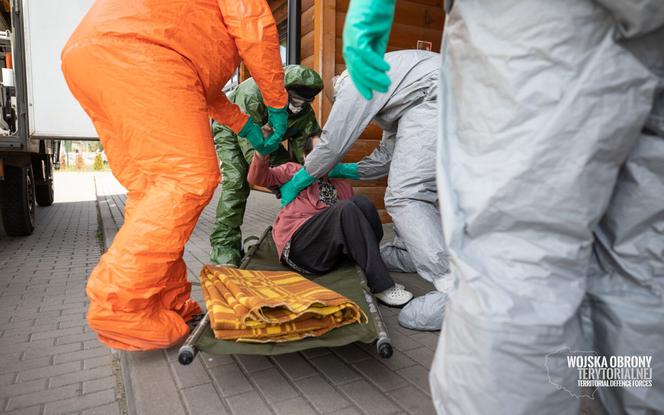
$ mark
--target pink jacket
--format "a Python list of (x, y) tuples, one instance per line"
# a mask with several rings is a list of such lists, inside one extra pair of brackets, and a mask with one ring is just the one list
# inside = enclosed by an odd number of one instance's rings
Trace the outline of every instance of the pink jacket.
[[(302, 191), (293, 202), (280, 210), (273, 224), (272, 234), (280, 258), (286, 244), (297, 230), (310, 218), (329, 206), (320, 201), (319, 188), (318, 182), (314, 182), (311, 186)], [(266, 187), (279, 186), (287, 182), (302, 166), (296, 163), (289, 162), (272, 168), (269, 165), (269, 157), (257, 157), (255, 154), (249, 170), (247, 179), (250, 184)], [(348, 182), (343, 180), (331, 179), (330, 182), (336, 187), (338, 199), (350, 199), (353, 195), (352, 187)]]

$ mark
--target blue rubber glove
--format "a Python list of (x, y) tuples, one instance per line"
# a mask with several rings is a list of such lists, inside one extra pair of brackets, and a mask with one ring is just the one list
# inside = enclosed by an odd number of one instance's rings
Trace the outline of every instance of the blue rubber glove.
[(372, 98), (374, 91), (386, 93), (391, 82), (386, 73), (390, 67), (383, 57), (386, 51), (390, 32), (394, 17), (395, 5), (395, 0), (351, 0), (348, 12), (346, 16), (343, 34), (343, 56), (350, 76), (362, 96), (368, 100)]
[(333, 178), (338, 178), (356, 180), (360, 180), (358, 169), (358, 163), (339, 163), (332, 168), (328, 173), (328, 177)]
[(263, 134), (261, 129), (258, 125), (254, 123), (250, 116), (247, 121), (243, 127), (237, 135), (248, 140), (252, 147), (261, 154), (266, 155), (271, 154), (268, 152), (264, 142)]
[(280, 190), (281, 194), (281, 207), (284, 207), (294, 200), (300, 192), (317, 180), (309, 174), (303, 166), (288, 182), (287, 182), (281, 186)]
[(267, 107), (268, 115), (268, 123), (272, 128), (272, 132), (265, 141), (265, 147), (268, 152), (273, 152), (278, 148), (282, 141), (287, 129), (288, 117), (287, 106), (283, 108), (277, 108)]

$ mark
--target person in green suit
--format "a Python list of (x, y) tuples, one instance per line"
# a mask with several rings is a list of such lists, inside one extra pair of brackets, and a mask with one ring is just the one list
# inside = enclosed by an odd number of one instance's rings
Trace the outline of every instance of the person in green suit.
[[(211, 262), (222, 265), (239, 266), (241, 258), (241, 227), (250, 190), (247, 180), (248, 169), (253, 157), (254, 150), (248, 141), (239, 139), (231, 129), (214, 121), (212, 125), (212, 132), (220, 165), (222, 179), (221, 186), (221, 193), (217, 207), (215, 222), (210, 238), (212, 248), (210, 256)], [(323, 88), (323, 80), (314, 70), (298, 65), (289, 65), (284, 67), (284, 84), (289, 96), (287, 129), (283, 139), (288, 141), (288, 149), (281, 145), (270, 155), (270, 162), (274, 166), (291, 161), (304, 163), (304, 147), (310, 134), (320, 129), (313, 110), (309, 104)], [(236, 104), (259, 125), (268, 123), (268, 112), (259, 89), (253, 78), (249, 78), (236, 87), (228, 96), (230, 101)]]

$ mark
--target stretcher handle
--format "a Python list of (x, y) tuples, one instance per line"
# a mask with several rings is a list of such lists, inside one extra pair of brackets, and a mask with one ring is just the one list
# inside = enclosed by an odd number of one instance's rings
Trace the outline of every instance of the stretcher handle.
[(377, 351), (381, 358), (388, 359), (393, 355), (393, 348), (386, 328), (382, 321), (383, 319), (375, 299), (369, 290), (367, 281), (365, 275), (360, 269), (356, 267), (358, 276), (359, 276), (362, 289), (370, 313), (374, 317), (372, 319), (378, 338), (376, 343)]
[[(178, 362), (183, 365), (188, 365), (192, 363), (198, 352), (196, 345), (201, 336), (209, 326), (210, 322), (209, 314), (207, 312), (199, 323), (191, 333), (185, 342), (180, 348), (178, 352)], [(270, 233), (273, 227), (269, 226), (263, 233), (256, 244), (252, 245), (247, 251), (240, 265), (239, 269), (245, 269), (263, 241)]]
[(186, 341), (180, 348), (178, 352), (178, 362), (183, 365), (190, 365), (199, 351), (195, 345), (203, 333), (209, 326), (209, 315), (207, 312), (199, 323), (190, 334)]

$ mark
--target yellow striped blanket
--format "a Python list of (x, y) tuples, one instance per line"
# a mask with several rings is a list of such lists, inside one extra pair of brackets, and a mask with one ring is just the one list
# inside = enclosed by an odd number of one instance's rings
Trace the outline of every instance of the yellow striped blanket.
[(312, 336), (320, 336), (335, 328), (358, 322), (366, 322), (367, 318), (357, 305), (345, 297), (313, 282), (294, 272), (288, 271), (267, 271), (245, 270), (210, 265), (206, 265), (201, 272), (201, 285), (210, 319), (211, 326), (217, 339), (264, 343), (293, 341)]

